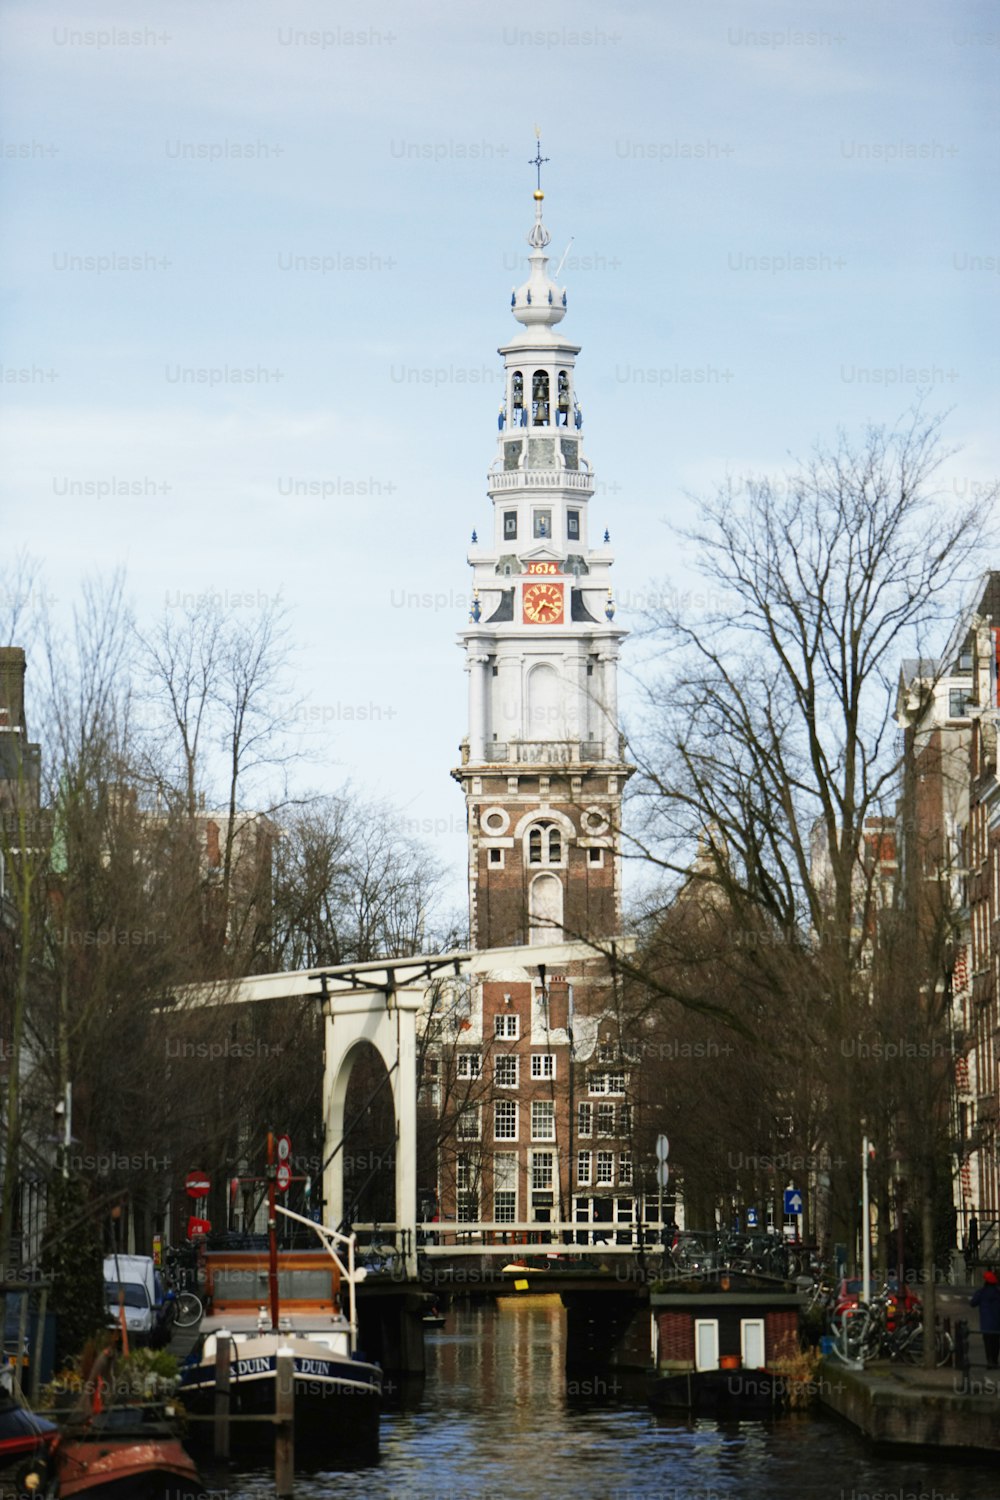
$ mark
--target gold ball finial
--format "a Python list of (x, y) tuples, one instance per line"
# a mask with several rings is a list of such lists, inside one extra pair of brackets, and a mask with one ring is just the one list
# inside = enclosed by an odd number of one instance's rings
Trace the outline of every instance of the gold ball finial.
[(543, 201), (544, 197), (544, 193), (540, 189), (536, 189), (533, 194), (534, 199), (539, 202)]

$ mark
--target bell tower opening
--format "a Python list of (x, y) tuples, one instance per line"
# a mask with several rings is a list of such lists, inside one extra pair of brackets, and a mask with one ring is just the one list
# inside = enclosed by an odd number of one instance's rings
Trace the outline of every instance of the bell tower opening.
[(533, 425), (549, 425), (549, 376), (546, 370), (536, 370), (532, 378), (532, 397)]

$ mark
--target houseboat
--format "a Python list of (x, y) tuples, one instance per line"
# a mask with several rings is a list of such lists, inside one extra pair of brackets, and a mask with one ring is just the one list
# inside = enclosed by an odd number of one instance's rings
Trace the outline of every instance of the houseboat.
[(768, 1416), (781, 1411), (787, 1403), (787, 1388), (780, 1366), (798, 1353), (801, 1297), (783, 1283), (768, 1286), (762, 1279), (731, 1273), (685, 1284), (680, 1282), (650, 1292), (653, 1369), (648, 1394), (653, 1408), (723, 1416)]

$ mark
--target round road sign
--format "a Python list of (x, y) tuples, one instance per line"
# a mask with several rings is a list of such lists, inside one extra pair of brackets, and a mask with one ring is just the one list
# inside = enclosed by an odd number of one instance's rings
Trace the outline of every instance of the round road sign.
[(283, 1161), (277, 1166), (276, 1179), (277, 1190), (281, 1192), (286, 1192), (290, 1184), (292, 1176), (291, 1168), (287, 1162)]
[(187, 1174), (185, 1181), (186, 1194), (194, 1199), (206, 1197), (210, 1191), (210, 1180), (204, 1172), (192, 1171)]
[(283, 1135), (278, 1139), (277, 1146), (277, 1153), (279, 1162), (285, 1162), (290, 1160), (292, 1154), (291, 1141), (289, 1135)]

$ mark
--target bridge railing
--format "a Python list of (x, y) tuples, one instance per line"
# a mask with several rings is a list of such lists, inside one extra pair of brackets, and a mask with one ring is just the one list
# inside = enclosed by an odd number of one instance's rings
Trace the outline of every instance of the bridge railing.
[[(428, 1256), (499, 1255), (514, 1260), (521, 1256), (550, 1253), (571, 1254), (593, 1249), (606, 1253), (636, 1254), (640, 1249), (651, 1254), (664, 1253), (664, 1226), (658, 1222), (620, 1223), (585, 1223), (573, 1220), (545, 1222), (526, 1221), (499, 1224), (495, 1222), (437, 1221), (419, 1223), (416, 1227), (417, 1251)], [(408, 1240), (409, 1230), (395, 1224), (371, 1224), (357, 1223), (352, 1226), (358, 1237), (362, 1260), (365, 1245), (401, 1246)]]

